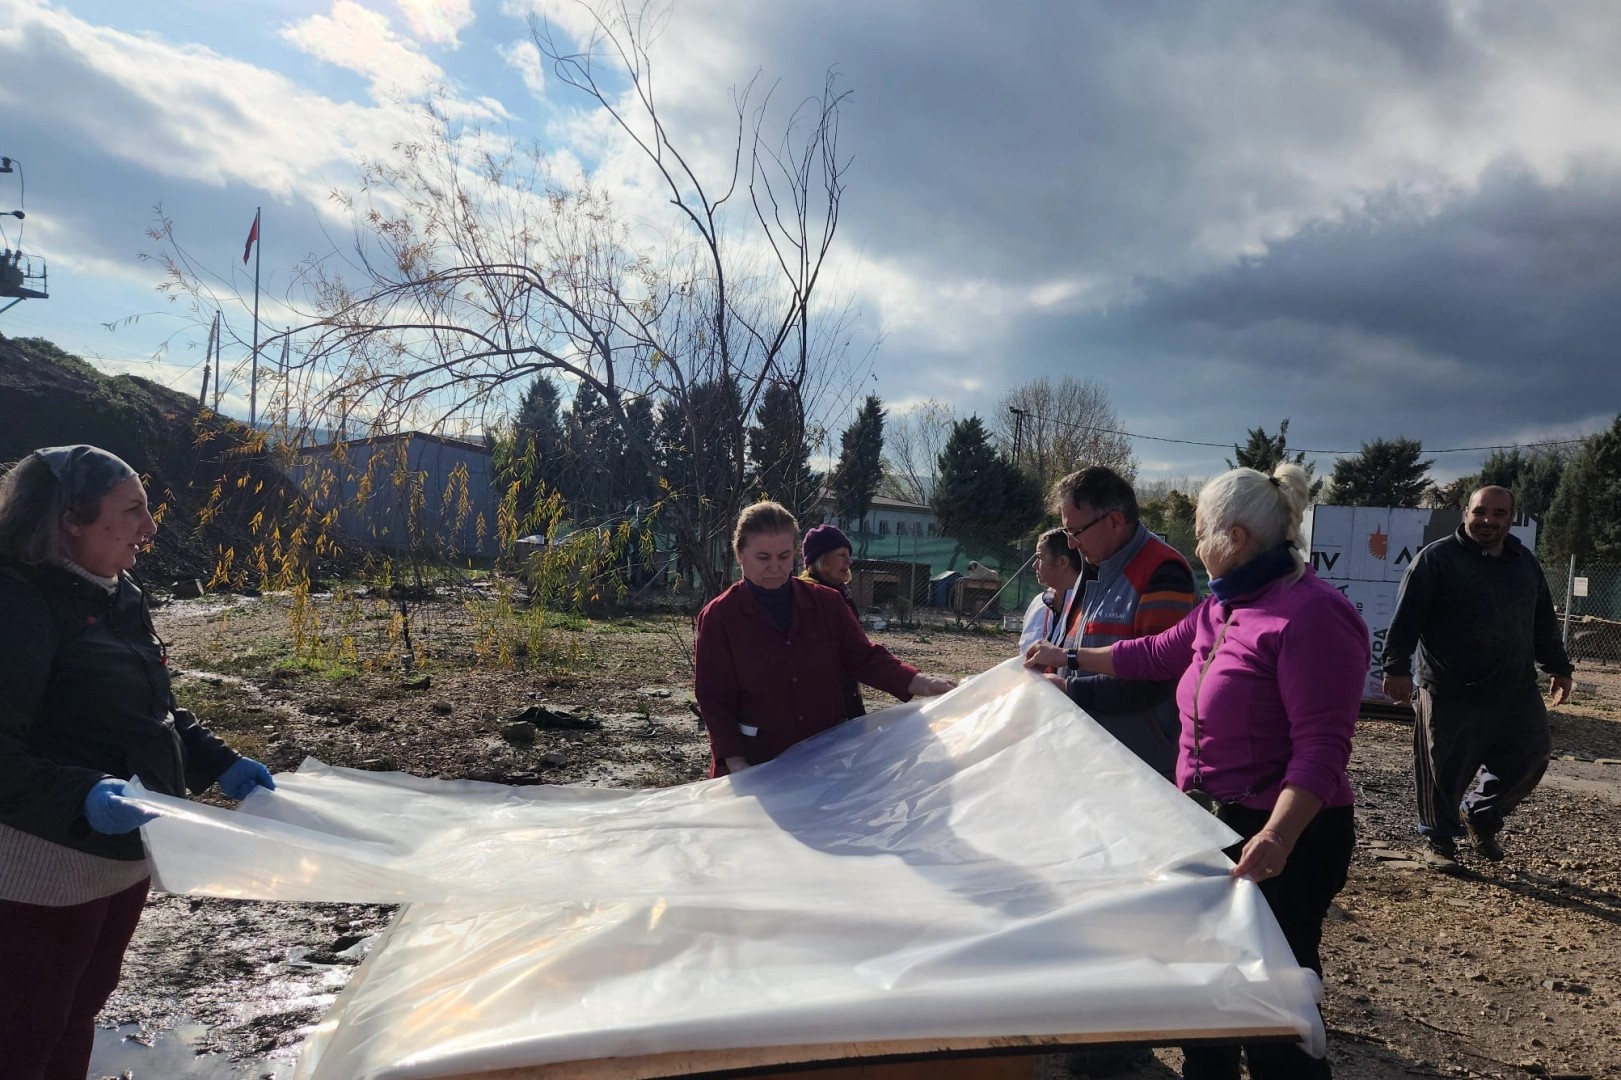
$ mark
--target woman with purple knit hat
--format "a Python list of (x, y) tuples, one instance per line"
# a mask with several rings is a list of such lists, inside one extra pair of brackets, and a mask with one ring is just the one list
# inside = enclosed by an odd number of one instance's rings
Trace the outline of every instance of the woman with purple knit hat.
[[(822, 523), (807, 530), (802, 541), (803, 576), (808, 580), (837, 590), (859, 622), (860, 612), (849, 586), (853, 576), (852, 563), (853, 545), (844, 532), (832, 523)], [(847, 719), (865, 715), (865, 707), (858, 680), (851, 678), (846, 680)]]

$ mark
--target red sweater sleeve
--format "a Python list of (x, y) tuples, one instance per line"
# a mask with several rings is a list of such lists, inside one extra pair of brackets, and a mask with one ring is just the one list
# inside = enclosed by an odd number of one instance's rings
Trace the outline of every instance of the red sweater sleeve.
[(839, 639), (842, 664), (847, 673), (863, 684), (889, 693), (903, 701), (911, 699), (908, 689), (919, 669), (897, 659), (887, 649), (868, 640), (855, 615), (839, 597), (836, 605), (822, 603), (824, 618), (829, 618)]
[(717, 600), (704, 608), (698, 618), (695, 639), (695, 673), (694, 692), (716, 759), (741, 756), (744, 752), (739, 722), (741, 693), (736, 676), (736, 668), (722, 612), (716, 609)]

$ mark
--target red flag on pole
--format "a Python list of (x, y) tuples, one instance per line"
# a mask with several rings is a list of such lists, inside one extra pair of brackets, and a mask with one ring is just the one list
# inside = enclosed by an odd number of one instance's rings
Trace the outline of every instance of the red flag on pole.
[(260, 217), (260, 212), (256, 211), (255, 218), (249, 233), (245, 244), (242, 262), (246, 264), (252, 251), (253, 246), (258, 239), (259, 235)]

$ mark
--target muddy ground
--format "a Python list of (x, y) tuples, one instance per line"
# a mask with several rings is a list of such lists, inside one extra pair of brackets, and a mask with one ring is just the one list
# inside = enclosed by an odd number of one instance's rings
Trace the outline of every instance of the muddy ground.
[[(1562, 708), (1553, 715), (1555, 759), (1548, 778), (1503, 834), (1509, 859), (1496, 865), (1469, 858), (1462, 876), (1441, 876), (1413, 862), (1409, 726), (1394, 720), (1364, 720), (1351, 769), (1357, 786), (1360, 847), (1325, 938), (1325, 1017), (1336, 1075), (1353, 1080), (1392, 1077), (1621, 1077), (1621, 710), (1602, 704)], [(290, 654), (289, 600), (266, 597), (178, 602), (158, 611), (158, 627), (170, 643), (179, 697), (240, 749), (282, 771), (310, 755), (336, 765), (512, 783), (675, 785), (704, 775), (707, 745), (690, 711), (690, 630), (678, 614), (599, 620), (565, 619), (513, 629), (530, 656), (511, 670), (469, 667), (487, 601), (441, 601), (424, 610), (414, 638), (429, 654), (422, 668), (365, 671), (341, 656), (303, 662)], [(214, 1070), (183, 1075), (287, 1076), (305, 1033), (327, 1008), (392, 912), (376, 906), (264, 904), (154, 895), (104, 1022), (172, 1051), (167, 1066), (109, 1031), (92, 1073), (155, 1080), (181, 1075), (173, 1056), (176, 1028), (186, 1035), (183, 1054), (218, 1053)], [(982, 670), (1013, 652), (1013, 634), (885, 628), (873, 637), (929, 671), (960, 675)], [(343, 629), (362, 658), (399, 648), (400, 634), (385, 603), (343, 605)], [(602, 723), (598, 730), (540, 731), (531, 746), (503, 738), (504, 718), (533, 705), (562, 706)], [(1172, 1077), (1178, 1054), (1163, 1049), (1132, 1075)], [(1051, 1058), (1039, 1070), (1053, 1080), (1071, 1075), (1063, 1058)]]

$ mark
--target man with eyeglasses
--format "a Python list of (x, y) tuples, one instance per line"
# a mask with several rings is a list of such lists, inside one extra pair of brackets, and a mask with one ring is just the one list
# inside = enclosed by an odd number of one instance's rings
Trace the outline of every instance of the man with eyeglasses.
[[(1078, 647), (1102, 647), (1121, 640), (1154, 635), (1178, 623), (1196, 604), (1196, 586), (1187, 559), (1141, 524), (1135, 494), (1129, 482), (1107, 467), (1092, 466), (1063, 477), (1053, 488), (1052, 497), (1070, 546), (1085, 558)], [(1075, 663), (1075, 651), (1037, 642), (1026, 655), (1066, 677), (1066, 689), (1073, 701), (1131, 750), (1167, 778), (1173, 775), (1181, 726), (1172, 683), (1126, 681), (1110, 676), (1081, 673)]]

